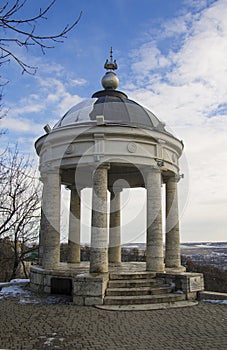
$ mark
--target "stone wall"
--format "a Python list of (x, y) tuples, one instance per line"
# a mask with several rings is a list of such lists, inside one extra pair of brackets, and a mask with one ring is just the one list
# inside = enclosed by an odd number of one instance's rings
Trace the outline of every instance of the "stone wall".
[(109, 274), (107, 273), (101, 275), (97, 274), (95, 277), (94, 274), (85, 273), (87, 274), (81, 274), (77, 276), (74, 280), (73, 293), (73, 300), (74, 304), (79, 305), (85, 305), (89, 306), (94, 305), (102, 305), (107, 285), (109, 278)]
[(30, 279), (30, 287), (33, 291), (37, 292), (46, 293), (50, 294), (55, 289), (56, 294), (56, 288), (54, 286), (53, 281), (60, 280), (61, 278), (63, 283), (69, 281), (69, 278), (72, 282), (72, 289), (71, 293), (73, 300), (74, 304), (79, 305), (85, 305), (89, 306), (94, 305), (99, 305), (103, 304), (103, 301), (107, 284), (109, 280), (109, 273), (96, 274), (84, 273), (80, 273), (74, 274), (70, 271), (50, 270), (45, 270), (36, 266), (31, 268)]
[(187, 299), (189, 300), (193, 299), (197, 299), (198, 293), (204, 290), (204, 281), (203, 274), (199, 273), (181, 272), (183, 273), (158, 273), (157, 276), (158, 277), (164, 278), (166, 284), (173, 283), (175, 284), (175, 291), (181, 291), (185, 294)]

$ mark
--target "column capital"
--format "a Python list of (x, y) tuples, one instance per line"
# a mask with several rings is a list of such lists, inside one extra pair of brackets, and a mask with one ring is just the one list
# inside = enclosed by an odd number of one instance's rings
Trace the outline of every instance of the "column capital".
[(162, 174), (159, 168), (157, 167), (149, 167), (149, 170), (146, 171), (145, 176), (145, 188), (147, 189), (152, 187), (156, 187), (157, 183), (160, 185), (157, 187), (161, 187), (162, 183)]
[(160, 167), (159, 167), (156, 165), (152, 165), (148, 167), (145, 167), (143, 170), (143, 172), (147, 175), (154, 173), (161, 173), (161, 171)]
[(96, 166), (90, 166), (90, 170), (92, 174), (93, 176), (94, 174), (97, 170), (101, 170), (104, 169), (109, 170), (110, 168), (110, 163), (102, 163)]
[(166, 183), (170, 182), (174, 183), (178, 183), (180, 180), (181, 176), (178, 174), (172, 174), (174, 175), (165, 178), (164, 181)]
[(40, 179), (43, 183), (45, 181), (50, 174), (58, 175), (60, 176), (62, 172), (60, 168), (58, 167), (53, 167), (51, 162), (47, 162), (39, 167), (40, 175)]
[(102, 164), (98, 165), (99, 166), (94, 169), (94, 170), (101, 169), (105, 169), (109, 170), (110, 168), (110, 163), (100, 163)]

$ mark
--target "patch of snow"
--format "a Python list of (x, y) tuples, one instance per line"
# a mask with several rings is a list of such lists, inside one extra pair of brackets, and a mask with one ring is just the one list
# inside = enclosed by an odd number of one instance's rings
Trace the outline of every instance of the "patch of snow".
[(1, 289), (0, 294), (0, 299), (2, 299), (8, 297), (16, 298), (21, 296), (26, 297), (30, 297), (31, 293), (30, 291), (24, 289), (20, 286), (12, 285), (13, 286), (4, 287)]
[(8, 287), (12, 285), (21, 285), (30, 283), (30, 279), (14, 279), (9, 282), (0, 282), (0, 289), (4, 287)]
[(67, 296), (53, 295), (38, 295), (35, 293), (31, 291), (24, 288), (24, 286), (20, 286), (13, 284), (12, 285), (4, 287), (0, 290), (0, 300), (11, 298), (17, 299), (20, 304), (60, 304), (58, 303), (67, 304), (71, 304), (72, 302), (71, 298)]
[(44, 345), (50, 346), (51, 344), (52, 341), (53, 343), (54, 338), (47, 338), (47, 339), (44, 343)]
[(181, 290), (178, 290), (173, 293), (175, 294), (183, 294), (185, 293)]
[(35, 298), (31, 298), (29, 295), (27, 298), (21, 298), (20, 296), (19, 304), (39, 304), (40, 302), (41, 301)]
[(13, 279), (9, 282), (12, 283), (30, 283), (30, 279)]
[(227, 300), (220, 300), (214, 299), (216, 300), (208, 299), (204, 299), (201, 301), (206, 302), (217, 304), (227, 305)]
[(40, 336), (37, 338), (42, 339), (43, 343), (43, 345), (44, 345), (48, 347), (50, 347), (50, 349), (60, 349), (61, 347), (57, 345), (55, 345), (55, 342), (58, 341), (63, 342), (65, 338), (61, 337), (59, 338), (57, 334), (58, 333), (53, 333), (48, 336)]

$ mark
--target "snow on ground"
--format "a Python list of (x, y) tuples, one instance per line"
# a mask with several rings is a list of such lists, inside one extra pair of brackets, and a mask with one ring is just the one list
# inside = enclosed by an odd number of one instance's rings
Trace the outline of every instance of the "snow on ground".
[[(29, 282), (29, 280), (13, 280), (9, 282), (5, 283), (0, 283), (0, 301), (6, 299), (10, 298), (15, 299), (21, 304), (56, 304), (60, 303), (63, 304), (67, 304), (71, 303), (71, 298), (67, 296), (52, 295), (48, 295), (35, 293), (28, 289), (27, 285)], [(17, 283), (23, 284), (25, 285), (16, 285)]]
[(209, 299), (205, 299), (201, 301), (206, 302), (217, 304), (227, 305), (227, 300), (215, 300)]
[(2, 287), (6, 287), (10, 285), (15, 285), (15, 284), (19, 285), (26, 284), (30, 282), (30, 279), (13, 279), (9, 282), (0, 282), (0, 290)]
[[(27, 284), (25, 283), (30, 283), (30, 279), (13, 279), (8, 283), (13, 284), (20, 283)], [(1, 282), (0, 284), (1, 286)]]
[(9, 286), (7, 287), (3, 287), (1, 291), (0, 292), (0, 299), (6, 298), (9, 297), (14, 298), (19, 297), (23, 297), (30, 296), (31, 292), (27, 290), (20, 286)]
[(0, 285), (0, 300), (4, 298), (10, 297), (13, 298), (22, 297), (26, 297), (30, 296), (31, 292), (30, 291), (25, 289), (23, 285), (27, 285), (30, 281), (29, 279), (14, 279), (9, 282), (1, 282)]

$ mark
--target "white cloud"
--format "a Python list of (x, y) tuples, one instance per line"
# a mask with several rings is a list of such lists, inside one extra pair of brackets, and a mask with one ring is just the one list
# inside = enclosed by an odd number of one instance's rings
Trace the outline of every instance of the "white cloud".
[(13, 108), (13, 109), (9, 111), (9, 114), (12, 115), (16, 116), (17, 115), (22, 115), (30, 113), (37, 113), (43, 110), (43, 106), (40, 104), (25, 104), (20, 107)]
[[(226, 219), (227, 191), (225, 175), (227, 171), (227, 154), (226, 150), (227, 130), (227, 67), (226, 63), (227, 51), (227, 12), (226, 1), (219, 0), (208, 8), (204, 8), (204, 3), (200, 2), (200, 11), (186, 14), (174, 20), (174, 26), (171, 22), (163, 24), (156, 42), (151, 34), (150, 42), (146, 34), (146, 43), (141, 45), (140, 49), (133, 51), (132, 70), (133, 82), (128, 81), (129, 97), (138, 101), (146, 106), (175, 130), (179, 138), (184, 140), (185, 146), (185, 152), (189, 165), (190, 172), (185, 174), (190, 184), (190, 196), (186, 211), (182, 218), (182, 240), (224, 240), (224, 233), (226, 225)], [(161, 44), (171, 37), (175, 39), (174, 52), (172, 48), (173, 43), (163, 49)]]
[(52, 110), (54, 114), (55, 114), (60, 118), (69, 108), (78, 103), (82, 101), (83, 99), (77, 95), (74, 95), (67, 91), (65, 86), (61, 80), (54, 78), (46, 77), (45, 79), (41, 79), (39, 80), (40, 90), (42, 94), (46, 96), (45, 100), (45, 104), (49, 106), (48, 107), (50, 110), (52, 105)]
[(55, 62), (51, 64), (45, 63), (45, 64), (42, 62), (44, 61), (39, 59), (37, 64), (39, 68), (38, 73), (43, 76), (48, 75), (53, 75), (56, 77), (60, 77), (64, 75), (65, 70), (63, 66)]
[(63, 113), (64, 114), (73, 106), (77, 104), (83, 100), (84, 99), (77, 95), (72, 95), (69, 93), (65, 93), (60, 102), (59, 106), (58, 115), (60, 111), (60, 117)]
[(218, 91), (223, 90), (223, 84), (220, 88), (219, 83), (223, 83), (226, 88), (227, 83), (224, 79), (223, 72), (226, 77), (227, 71), (226, 62), (227, 40), (226, 42), (227, 29), (226, 18), (227, 12), (226, 3), (220, 1), (209, 9), (204, 11), (199, 21), (194, 21), (188, 38), (185, 42), (182, 48), (175, 57), (176, 64), (176, 68), (169, 77), (174, 83), (182, 85), (186, 83), (200, 80), (207, 83)]
[(150, 68), (154, 69), (168, 67), (171, 63), (170, 59), (161, 53), (161, 51), (155, 46), (153, 42), (149, 42), (142, 45), (139, 50), (134, 50), (132, 57), (135, 57), (136, 62), (132, 64), (132, 68), (135, 74), (138, 75), (142, 74), (144, 76), (152, 69)]
[[(36, 84), (36, 94), (32, 92), (18, 101), (14, 102), (7, 102), (9, 109), (5, 118), (2, 119), (0, 127), (5, 128), (9, 131), (15, 132), (28, 133), (30, 132), (34, 134), (38, 135), (43, 133), (43, 126), (47, 122), (54, 125), (61, 117), (64, 114), (74, 105), (82, 101), (82, 98), (77, 95), (72, 94), (68, 91), (66, 86), (60, 79), (54, 78), (48, 76), (44, 77), (35, 77), (34, 83)], [(41, 123), (37, 123), (38, 120)]]
[(5, 129), (23, 133), (39, 134), (41, 132), (42, 128), (41, 124), (39, 124), (25, 118), (15, 117), (10, 117), (8, 114), (8, 116), (1, 120), (0, 125), (1, 128), (5, 128)]
[(87, 84), (87, 80), (82, 78), (79, 78), (75, 79), (70, 79), (70, 82), (72, 86), (83, 86)]

